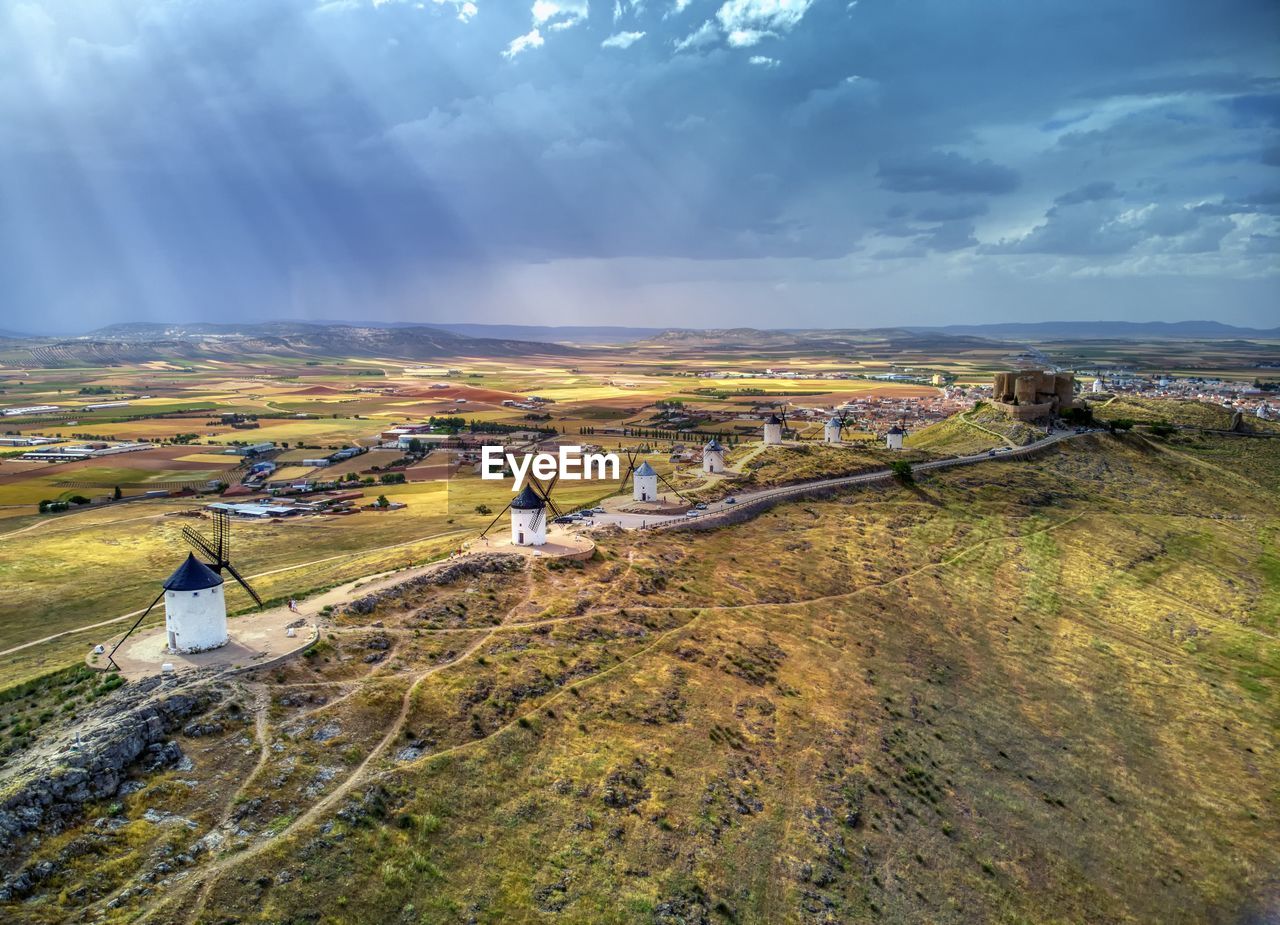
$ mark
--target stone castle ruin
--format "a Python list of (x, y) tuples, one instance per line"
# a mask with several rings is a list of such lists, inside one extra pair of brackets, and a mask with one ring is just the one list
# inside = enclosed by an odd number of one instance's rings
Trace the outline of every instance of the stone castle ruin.
[(1026, 370), (1015, 372), (995, 373), (992, 404), (1021, 421), (1046, 420), (1076, 406), (1073, 373), (1057, 373), (1034, 370)]

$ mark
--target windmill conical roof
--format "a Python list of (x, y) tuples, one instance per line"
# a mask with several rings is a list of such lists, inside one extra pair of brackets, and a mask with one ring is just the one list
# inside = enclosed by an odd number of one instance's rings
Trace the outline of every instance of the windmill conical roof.
[(644, 461), (635, 471), (635, 476), (651, 476), (656, 475), (656, 471), (651, 466), (648, 461)]
[(196, 591), (215, 587), (223, 584), (223, 578), (205, 564), (189, 553), (187, 558), (163, 584), (164, 590), (177, 591)]
[(780, 424), (782, 423), (776, 414), (771, 414), (769, 418), (764, 422), (767, 424)]
[(839, 419), (835, 417), (831, 417), (826, 423), (826, 426), (834, 426), (838, 427), (842, 425)]
[(722, 451), (723, 448), (716, 438), (712, 437), (705, 446), (703, 450), (716, 451)]
[(905, 434), (905, 430), (896, 424), (888, 430), (887, 434)]
[(523, 489), (511, 503), (511, 508), (521, 510), (535, 510), (545, 508), (545, 502), (530, 485), (526, 485)]

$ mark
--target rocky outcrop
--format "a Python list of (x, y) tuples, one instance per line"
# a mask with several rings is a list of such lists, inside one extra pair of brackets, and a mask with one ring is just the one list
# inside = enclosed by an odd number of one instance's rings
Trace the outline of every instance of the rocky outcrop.
[(9, 767), (0, 780), (0, 856), (10, 853), (19, 837), (37, 828), (46, 833), (60, 830), (65, 821), (77, 815), (84, 803), (117, 795), (130, 767), (135, 766), (147, 773), (178, 763), (183, 757), (180, 747), (168, 736), (223, 697), (223, 686), (194, 674), (186, 677), (150, 679), (121, 688), (82, 714), (66, 728), (54, 732)]
[(366, 595), (350, 603), (342, 612), (347, 615), (364, 616), (374, 612), (382, 604), (396, 601), (417, 590), (428, 587), (449, 584), (462, 578), (488, 573), (517, 571), (524, 566), (524, 557), (516, 554), (487, 553), (465, 556), (442, 563), (440, 567), (384, 590)]

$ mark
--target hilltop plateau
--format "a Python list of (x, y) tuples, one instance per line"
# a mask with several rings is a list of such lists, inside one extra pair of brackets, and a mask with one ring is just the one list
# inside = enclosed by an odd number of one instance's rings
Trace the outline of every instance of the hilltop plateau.
[[(218, 683), (197, 715), (154, 737), (176, 746), (130, 774), (124, 791), (10, 847), (3, 913), (21, 921), (661, 922), (762, 922), (1265, 921), (1280, 904), (1280, 756), (1274, 735), (1280, 716), (1279, 444), (1190, 434), (1155, 439), (1134, 433), (1060, 443), (1032, 459), (1002, 462), (997, 479), (980, 467), (789, 504), (721, 530), (607, 534), (589, 563), (495, 562), (335, 611), (308, 657)], [(62, 700), (68, 730), (126, 696), (129, 686), (90, 701), (74, 694)], [(56, 705), (56, 687), (29, 695)]]

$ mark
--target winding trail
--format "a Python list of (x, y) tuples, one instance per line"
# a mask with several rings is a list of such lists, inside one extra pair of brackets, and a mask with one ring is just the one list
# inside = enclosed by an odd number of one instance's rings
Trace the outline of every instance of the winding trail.
[(399, 713), (384, 736), (346, 779), (281, 830), (215, 862), (201, 873), (202, 877), (170, 892), (164, 902), (152, 907), (137, 922), (149, 921), (157, 912), (188, 894), (192, 888), (199, 886), (200, 893), (196, 902), (192, 904), (185, 918), (188, 923), (197, 921), (217, 881), (226, 870), (257, 856), (283, 838), (308, 825), (352, 791), (364, 778), (364, 772), (388, 747), (401, 734), (412, 706), (414, 694), (423, 681), (442, 670), (460, 664), (477, 651), (494, 634), (487, 632), (464, 649), (451, 661), (431, 666), (420, 673), (407, 688), (402, 698)]

